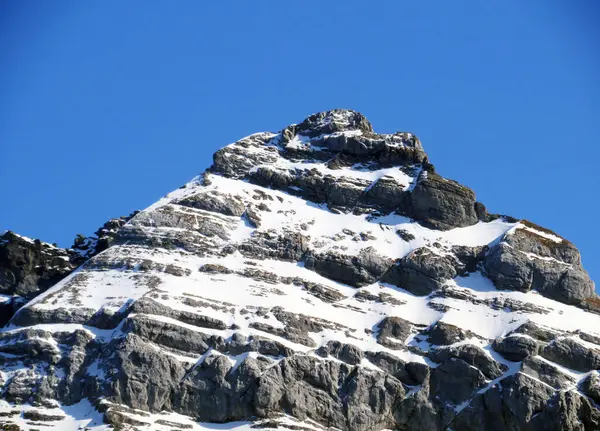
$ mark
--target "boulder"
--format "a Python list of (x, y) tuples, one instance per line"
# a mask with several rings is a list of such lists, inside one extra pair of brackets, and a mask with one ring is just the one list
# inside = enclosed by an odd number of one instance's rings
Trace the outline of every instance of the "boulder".
[(399, 317), (389, 316), (380, 321), (377, 327), (377, 342), (389, 348), (396, 349), (403, 348), (407, 338), (412, 333), (413, 327), (412, 323)]
[(457, 358), (478, 369), (490, 380), (498, 378), (507, 370), (506, 366), (501, 364), (496, 361), (479, 347), (471, 344), (462, 344), (455, 346), (444, 346), (433, 349), (428, 352), (428, 356), (433, 362), (442, 363), (447, 361), (451, 358)]
[(537, 379), (557, 389), (565, 389), (574, 385), (575, 381), (572, 377), (560, 371), (557, 367), (537, 356), (527, 356), (523, 361), (521, 367), (521, 372)]
[(435, 173), (423, 171), (420, 175), (416, 185), (411, 194), (411, 201), (410, 216), (423, 225), (432, 229), (447, 230), (458, 227), (470, 226), (477, 223), (478, 219), (475, 209), (475, 195), (472, 190), (453, 181), (445, 179)]
[(520, 361), (529, 356), (535, 356), (539, 350), (539, 343), (534, 339), (528, 336), (516, 334), (494, 340), (492, 347), (505, 358), (511, 361)]
[(470, 331), (464, 330), (454, 325), (448, 324), (444, 322), (438, 321), (428, 330), (429, 339), (432, 344), (439, 345), (450, 345), (474, 336)]
[(347, 255), (331, 251), (324, 253), (313, 253), (305, 259), (305, 264), (306, 268), (311, 269), (323, 276), (355, 287), (359, 287), (371, 284), (380, 279), (392, 263), (391, 260), (380, 256), (373, 247), (369, 247), (361, 250), (357, 255)]
[(564, 303), (578, 305), (594, 294), (594, 284), (580, 264), (579, 252), (567, 241), (555, 235), (550, 240), (546, 237), (549, 233), (533, 230), (526, 224), (506, 234), (503, 239), (491, 248), (483, 261), (486, 272), (498, 289), (523, 291), (536, 290), (545, 296)]
[(440, 254), (428, 247), (421, 247), (412, 251), (393, 265), (389, 267), (388, 271), (384, 274), (381, 281), (400, 287), (416, 295), (426, 295), (439, 288), (447, 281), (453, 278), (457, 275), (457, 268), (460, 264), (452, 255)]

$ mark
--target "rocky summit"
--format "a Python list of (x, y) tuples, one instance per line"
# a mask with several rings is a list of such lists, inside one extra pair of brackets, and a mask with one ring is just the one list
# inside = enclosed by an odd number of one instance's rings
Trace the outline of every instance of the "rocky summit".
[(69, 250), (7, 232), (0, 239), (0, 319), (6, 324), (0, 332), (0, 429), (114, 430), (254, 429), (279, 430), (572, 431), (600, 430), (600, 302), (575, 246), (563, 237), (531, 222), (488, 212), (471, 189), (438, 174), (417, 137), (410, 133), (378, 134), (364, 116), (352, 110), (334, 110), (313, 115), (276, 133), (255, 133), (215, 152), (212, 167), (141, 212), (110, 221), (92, 237), (79, 236)]

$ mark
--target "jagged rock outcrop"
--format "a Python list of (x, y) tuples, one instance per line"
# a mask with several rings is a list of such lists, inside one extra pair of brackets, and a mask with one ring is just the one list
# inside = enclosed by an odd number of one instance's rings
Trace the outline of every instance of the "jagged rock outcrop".
[(66, 250), (50, 244), (20, 236), (8, 230), (0, 238), (0, 292), (2, 296), (0, 304), (0, 326), (4, 325), (23, 304), (55, 284), (74, 270), (75, 266), (72, 260), (74, 256)]
[(594, 295), (594, 284), (582, 267), (579, 252), (570, 242), (545, 229), (524, 220), (519, 228), (507, 233), (501, 241), (490, 249), (484, 260), (484, 266), (488, 274), (498, 288), (503, 289), (525, 291), (536, 290), (546, 296), (561, 302), (577, 305), (586, 299)]
[(9, 231), (0, 236), (0, 295), (6, 295), (0, 303), (0, 327), (7, 323), (19, 308), (29, 300), (39, 295), (58, 282), (63, 279), (82, 263), (109, 247), (113, 242), (117, 232), (136, 212), (128, 216), (110, 220), (97, 230), (94, 237), (86, 237), (78, 234), (71, 249), (64, 249), (51, 244), (21, 236)]
[(216, 152), (211, 168), (143, 211), (107, 222), (92, 238), (78, 237), (70, 251), (8, 235), (0, 244), (0, 278), (5, 294), (30, 298), (0, 333), (0, 384), (1, 390), (0, 427), (26, 420), (39, 424), (54, 422), (65, 429), (87, 426), (67, 406), (85, 406), (115, 429), (158, 428), (189, 429), (195, 421), (218, 422), (245, 421), (259, 429), (422, 430), (567, 430), (590, 431), (599, 429), (600, 316), (591, 312), (597, 300), (576, 248), (563, 238), (530, 222), (489, 214), (471, 189), (440, 176), (429, 161), (418, 138), (411, 133), (377, 134), (365, 116), (348, 109), (318, 113), (277, 133), (256, 133)]
[(65, 250), (50, 244), (20, 236), (8, 230), (0, 238), (0, 293), (7, 295), (17, 295), (24, 298), (31, 298), (55, 284), (63, 278), (73, 270), (72, 255)]
[(435, 229), (445, 230), (457, 227), (469, 226), (477, 223), (478, 217), (475, 208), (475, 193), (470, 189), (455, 182), (444, 178), (432, 172), (423, 171), (419, 176), (415, 187), (411, 194), (411, 203), (409, 211), (409, 215), (425, 226)]

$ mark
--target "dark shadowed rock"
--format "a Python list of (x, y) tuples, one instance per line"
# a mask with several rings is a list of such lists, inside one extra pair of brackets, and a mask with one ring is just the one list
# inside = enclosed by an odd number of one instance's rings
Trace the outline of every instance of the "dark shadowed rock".
[(423, 172), (419, 177), (417, 184), (411, 194), (411, 216), (425, 226), (435, 229), (446, 230), (458, 227), (471, 226), (479, 221), (475, 210), (475, 195), (472, 190), (453, 181), (445, 179), (432, 172)]
[(468, 364), (477, 368), (490, 380), (500, 377), (507, 369), (507, 367), (497, 362), (488, 354), (479, 347), (469, 344), (463, 344), (456, 346), (447, 346), (435, 348), (428, 353), (428, 357), (435, 362), (442, 363), (452, 358), (456, 358), (460, 359)]
[(413, 325), (410, 322), (398, 317), (390, 316), (383, 319), (377, 326), (378, 331), (377, 336), (377, 341), (381, 344), (392, 349), (396, 349), (404, 347), (405, 341), (412, 332)]
[[(531, 429), (530, 422), (535, 416), (544, 411), (555, 391), (550, 387), (523, 374), (518, 373), (504, 379), (499, 383), (482, 394), (478, 395), (452, 420), (451, 427), (456, 430), (473, 431), (488, 430), (492, 431), (517, 430)], [(539, 427), (539, 431), (544, 429)]]
[(550, 342), (540, 353), (544, 358), (563, 366), (577, 371), (587, 372), (587, 371), (600, 369), (600, 349), (592, 349), (570, 338), (562, 338)]
[(472, 332), (461, 329), (457, 326), (438, 321), (428, 331), (430, 342), (437, 345), (449, 345), (464, 340), (473, 336)]
[(460, 264), (452, 255), (441, 255), (427, 247), (422, 247), (414, 250), (390, 267), (381, 280), (407, 290), (417, 295), (426, 295), (439, 288), (447, 281), (451, 279), (457, 275), (456, 267)]
[(468, 398), (477, 389), (483, 386), (486, 381), (485, 376), (476, 368), (457, 358), (452, 357), (431, 371), (431, 390), (434, 396), (444, 402), (448, 401), (454, 404), (458, 404)]
[(339, 254), (334, 252), (320, 253), (315, 253), (306, 259), (306, 267), (328, 278), (348, 284), (355, 287), (371, 284), (381, 278), (392, 263), (389, 259), (381, 257), (373, 248), (369, 247), (360, 251), (358, 255), (354, 256)]
[(529, 356), (534, 356), (538, 353), (539, 347), (539, 343), (535, 340), (527, 336), (517, 335), (511, 335), (507, 337), (494, 340), (493, 344), (493, 348), (505, 358), (512, 361), (520, 361)]
[(537, 379), (557, 389), (563, 389), (574, 385), (575, 381), (573, 378), (568, 375), (561, 372), (557, 367), (537, 356), (528, 356), (522, 361), (521, 372)]
[(16, 295), (26, 298), (31, 298), (46, 290), (69, 274), (76, 267), (70, 260), (74, 257), (68, 251), (37, 240), (31, 240), (8, 231), (0, 236), (0, 294)]
[[(526, 291), (534, 289), (538, 291), (543, 295), (555, 300), (569, 304), (577, 305), (594, 294), (594, 284), (580, 265), (579, 252), (567, 241), (555, 235), (540, 231), (536, 229), (532, 231), (528, 222), (520, 222), (525, 224), (521, 227), (505, 235), (502, 241), (492, 247), (483, 261), (486, 271), (498, 289)], [(552, 235), (550, 239), (543, 235)]]
[(552, 341), (554, 339), (560, 334), (553, 330), (545, 328), (531, 321), (527, 321), (527, 322), (515, 329), (512, 333), (516, 333), (528, 335), (538, 340), (546, 342)]
[(595, 402), (595, 403), (600, 404), (600, 376), (597, 370), (591, 373), (585, 378), (581, 384), (581, 390)]

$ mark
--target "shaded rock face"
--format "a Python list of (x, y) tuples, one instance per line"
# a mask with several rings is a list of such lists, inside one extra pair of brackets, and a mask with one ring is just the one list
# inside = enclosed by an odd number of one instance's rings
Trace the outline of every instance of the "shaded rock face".
[(478, 217), (475, 208), (475, 194), (472, 190), (453, 181), (445, 179), (434, 173), (424, 171), (420, 176), (416, 186), (411, 194), (410, 216), (425, 226), (435, 229), (445, 230), (457, 227), (469, 226), (477, 223)]
[(380, 257), (375, 250), (366, 248), (357, 256), (346, 256), (335, 253), (322, 254), (316, 254), (307, 259), (306, 267), (312, 269), (316, 272), (328, 278), (348, 284), (357, 287), (373, 283), (382, 277), (391, 264), (390, 260)]
[[(78, 236), (70, 251), (7, 234), (0, 239), (0, 276), (2, 292), (0, 310), (11, 323), (0, 331), (0, 396), (30, 421), (62, 421), (65, 413), (57, 406), (89, 401), (115, 429), (162, 427), (190, 430), (194, 421), (223, 423), (251, 419), (259, 429), (420, 430), (599, 430), (600, 317), (586, 311), (597, 301), (577, 250), (567, 241), (532, 223), (489, 214), (470, 189), (436, 174), (417, 138), (409, 133), (377, 134), (363, 115), (346, 109), (315, 114), (276, 133), (256, 133), (217, 151), (210, 169), (142, 212), (108, 221), (93, 237)], [(188, 424), (179, 423), (166, 411), (189, 417)], [(13, 414), (0, 405), (0, 423)]]
[(73, 260), (73, 254), (65, 250), (37, 240), (31, 240), (8, 231), (0, 237), (0, 294), (8, 296), (6, 300), (0, 303), (0, 325), (4, 325), (23, 304), (40, 293), (44, 291), (68, 275), (75, 267)]
[(4, 326), (17, 310), (29, 300), (42, 293), (68, 275), (80, 264), (109, 247), (113, 242), (117, 232), (135, 213), (129, 216), (110, 220), (97, 230), (94, 237), (77, 236), (72, 249), (64, 249), (41, 241), (37, 239), (33, 240), (8, 231), (0, 236), (0, 295), (11, 295), (10, 299), (0, 303), (0, 326)]
[(66, 250), (35, 240), (22, 237), (8, 231), (0, 237), (0, 292), (4, 294), (21, 296), (27, 298), (31, 298), (53, 285), (72, 271), (71, 256)]
[(527, 357), (537, 355), (539, 349), (539, 345), (537, 341), (526, 336), (513, 335), (504, 338), (495, 340), (493, 344), (494, 349), (507, 359), (511, 361), (521, 361)]
[(594, 284), (582, 267), (579, 252), (571, 243), (528, 222), (523, 222), (522, 227), (506, 234), (502, 241), (492, 247), (483, 261), (485, 269), (492, 280), (499, 289), (516, 290), (523, 291), (536, 290), (546, 296), (561, 302), (577, 305), (594, 295)]

